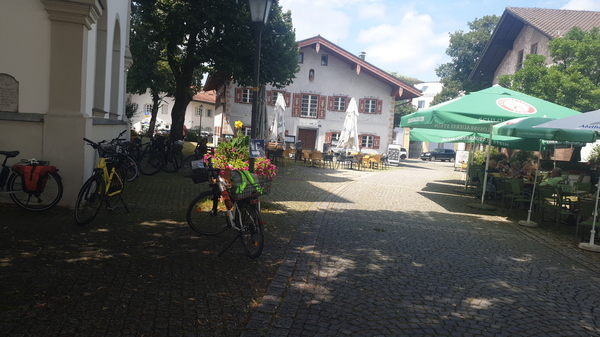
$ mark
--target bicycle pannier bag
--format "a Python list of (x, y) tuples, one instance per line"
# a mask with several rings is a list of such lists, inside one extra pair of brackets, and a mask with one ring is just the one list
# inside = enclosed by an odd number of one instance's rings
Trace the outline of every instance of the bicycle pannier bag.
[(231, 172), (232, 190), (231, 188), (233, 198), (238, 199), (248, 197), (253, 194), (256, 193), (262, 194), (262, 190), (263, 190), (260, 186), (258, 178), (256, 175), (244, 170), (234, 170)]
[(57, 172), (56, 166), (24, 165), (13, 165), (13, 169), (19, 174), (22, 180), (22, 188), (24, 192), (31, 193), (40, 193), (44, 191), (48, 177), (48, 174)]

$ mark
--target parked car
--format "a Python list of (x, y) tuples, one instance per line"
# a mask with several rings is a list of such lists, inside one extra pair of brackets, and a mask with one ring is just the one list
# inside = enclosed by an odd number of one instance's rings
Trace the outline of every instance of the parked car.
[(407, 154), (407, 150), (405, 148), (401, 148), (400, 151), (399, 156), (401, 160), (403, 160), (407, 158), (408, 156)]
[(447, 161), (453, 162), (454, 161), (456, 157), (456, 153), (455, 151), (450, 149), (445, 149), (437, 148), (429, 152), (425, 152), (420, 155), (421, 160), (425, 161), (427, 160), (432, 161), (439, 160), (444, 161), (449, 160)]

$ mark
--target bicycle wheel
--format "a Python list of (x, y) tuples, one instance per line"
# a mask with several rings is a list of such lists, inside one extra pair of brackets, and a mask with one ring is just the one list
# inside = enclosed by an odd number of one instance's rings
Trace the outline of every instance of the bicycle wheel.
[(140, 162), (138, 167), (139, 171), (146, 175), (152, 175), (156, 174), (161, 171), (164, 165), (164, 159), (162, 154), (154, 150), (149, 148), (147, 151), (143, 152)]
[(106, 208), (110, 210), (114, 210), (119, 204), (121, 200), (122, 193), (124, 189), (124, 180), (123, 178), (125, 174), (125, 167), (121, 167), (118, 169), (116, 169), (110, 180), (111, 181), (106, 196)]
[(260, 256), (263, 250), (264, 242), (264, 237), (263, 224), (257, 204), (251, 204), (247, 201), (242, 203), (238, 203), (238, 207), (236, 210), (236, 221), (241, 220), (242, 228), (241, 239), (247, 255), (251, 258), (256, 258)]
[(79, 192), (76, 203), (75, 210), (76, 223), (80, 225), (85, 225), (91, 222), (97, 214), (102, 204), (104, 198), (105, 184), (104, 180), (99, 175), (95, 174), (86, 181)]
[[(188, 225), (195, 231), (204, 235), (215, 235), (223, 232), (229, 228), (228, 221), (226, 214), (226, 207), (223, 202), (219, 202), (219, 196), (215, 197), (212, 191), (205, 191), (195, 198), (190, 204), (187, 211), (187, 217)], [(212, 211), (214, 202), (217, 202), (217, 209), (216, 213)]]
[(191, 162), (195, 160), (199, 160), (202, 158), (197, 158), (195, 154), (193, 154), (186, 157), (182, 160), (180, 171), (183, 176), (187, 178), (191, 178), (192, 171)]
[(122, 176), (127, 182), (131, 182), (136, 179), (139, 175), (139, 170), (138, 166), (136, 162), (132, 157), (125, 155), (123, 159), (122, 167), (122, 171), (123, 175)]
[(178, 171), (181, 166), (181, 164), (183, 160), (183, 156), (181, 153), (173, 151), (169, 151), (167, 154), (165, 164), (163, 168), (164, 171), (168, 173), (173, 173)]
[(23, 191), (22, 180), (20, 176), (16, 174), (12, 174), (9, 178), (7, 185), (9, 191), (19, 191), (10, 194), (11, 199), (18, 205), (26, 210), (35, 211), (43, 211), (51, 208), (57, 204), (61, 200), (63, 193), (63, 186), (61, 176), (57, 173), (49, 173), (46, 178), (47, 178), (43, 192), (37, 193), (29, 193)]

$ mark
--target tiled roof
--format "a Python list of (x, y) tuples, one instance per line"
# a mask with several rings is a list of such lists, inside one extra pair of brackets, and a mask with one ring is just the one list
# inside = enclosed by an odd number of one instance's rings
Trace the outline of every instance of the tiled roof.
[(496, 70), (504, 58), (507, 52), (512, 49), (514, 41), (525, 25), (529, 25), (551, 39), (560, 37), (564, 35), (571, 29), (576, 26), (586, 31), (590, 30), (594, 27), (600, 27), (600, 12), (568, 10), (535, 8), (507, 7), (504, 12), (489, 41), (481, 55), (474, 70), (470, 75), (470, 79), (476, 81), (492, 81)]
[(411, 99), (421, 96), (421, 92), (412, 86), (400, 80), (386, 72), (365, 61), (358, 57), (334, 44), (320, 36), (316, 36), (298, 42), (300, 48), (318, 44), (319, 44), (321, 49), (325, 49), (330, 54), (335, 54), (340, 58), (355, 66), (360, 66), (360, 71), (363, 72), (368, 73), (393, 87), (394, 92), (397, 92), (396, 97), (398, 99)]
[(600, 27), (600, 12), (571, 10), (550, 9), (538, 8), (529, 8), (507, 7), (506, 10), (524, 22), (538, 30), (550, 38), (555, 38), (563, 36), (576, 25), (584, 31), (588, 31), (595, 27)]
[(215, 90), (210, 90), (212, 91), (202, 91), (197, 93), (191, 100), (196, 101), (206, 103), (215, 104), (217, 96)]

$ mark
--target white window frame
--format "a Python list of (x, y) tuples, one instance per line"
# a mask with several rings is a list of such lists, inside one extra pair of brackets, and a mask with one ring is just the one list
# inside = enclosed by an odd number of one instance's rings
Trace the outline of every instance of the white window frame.
[(347, 105), (346, 103), (347, 99), (346, 97), (334, 97), (333, 110), (336, 111), (346, 111)]
[(162, 105), (161, 110), (161, 114), (168, 114), (169, 110), (168, 111), (169, 107), (166, 103), (165, 105)]
[(377, 100), (375, 99), (365, 99), (365, 103), (364, 112), (367, 113), (376, 113), (377, 109)]
[(418, 100), (417, 103), (418, 106), (417, 107), (418, 109), (422, 109), (425, 108), (425, 101), (423, 100)]
[(317, 118), (318, 112), (318, 102), (319, 96), (316, 95), (302, 94), (301, 113), (301, 117), (310, 118)]
[(242, 89), (242, 94), (241, 103), (252, 103), (252, 99), (253, 95), (252, 89), (251, 89), (246, 88)]
[(207, 109), (206, 112), (206, 117), (212, 117), (212, 111), (211, 109)]
[(370, 135), (365, 135), (361, 136), (361, 147), (364, 148), (373, 148), (374, 144), (374, 136)]
[(197, 106), (196, 108), (195, 115), (198, 116), (202, 117), (203, 109), (203, 107), (201, 106)]
[(152, 113), (152, 104), (144, 104), (144, 114), (147, 115), (151, 115)]

